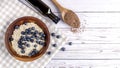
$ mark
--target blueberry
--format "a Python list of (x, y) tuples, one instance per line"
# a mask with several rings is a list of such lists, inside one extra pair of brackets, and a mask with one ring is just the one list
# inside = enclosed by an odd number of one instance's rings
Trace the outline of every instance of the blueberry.
[(41, 37), (41, 40), (45, 40), (45, 38), (43, 37)]
[(30, 39), (30, 42), (34, 42), (34, 40), (32, 39)]
[(34, 37), (38, 37), (36, 33), (35, 32), (32, 34)]
[(18, 29), (20, 27), (17, 25), (13, 28)]
[(27, 37), (23, 37), (22, 39), (23, 41), (27, 41), (26, 38)]
[(44, 46), (46, 44), (43, 42), (39, 42), (41, 43), (39, 44)]
[(36, 40), (40, 40), (40, 38), (38, 37), (36, 37)]
[(31, 34), (31, 30), (29, 28), (25, 30), (26, 34)]
[(40, 37), (42, 34), (42, 32), (39, 32)]
[(36, 41), (37, 44), (41, 43), (39, 42), (41, 41)]
[(30, 47), (30, 45), (28, 44), (25, 45), (28, 47)]
[(58, 35), (55, 37), (59, 39), (59, 38), (62, 36)]
[(23, 31), (20, 33), (23, 35), (27, 34)]
[(70, 45), (72, 45), (72, 42), (67, 43)]
[(35, 38), (39, 36), (35, 35), (34, 35)]
[(29, 52), (29, 56), (31, 56), (35, 55), (35, 52), (33, 50), (30, 54)]
[(26, 45), (27, 43), (28, 42), (24, 42), (23, 45)]
[(35, 27), (31, 27), (31, 30), (35, 30)]
[(33, 51), (31, 52), (32, 56), (35, 55), (35, 52)]
[(30, 38), (34, 38), (33, 34)]
[(49, 55), (52, 53), (49, 51), (46, 53)]
[(40, 40), (39, 42), (40, 46), (42, 42)]
[(61, 51), (65, 51), (66, 50), (64, 46), (63, 48), (62, 46)]
[(9, 41), (13, 41), (12, 35), (9, 39)]
[(31, 31), (30, 34), (33, 35), (35, 33)]
[(30, 29), (26, 29), (25, 32), (27, 33), (31, 31)]
[(24, 25), (27, 25), (26, 21), (25, 23), (24, 21)]
[(47, 36), (43, 33), (42, 36), (43, 37)]
[(42, 32), (39, 32), (39, 35), (43, 37), (47, 36)]
[(29, 53), (28, 56), (31, 57), (32, 55), (32, 53)]
[(22, 37), (21, 39), (20, 37), (19, 42), (22, 43), (23, 41)]
[(33, 49), (33, 50), (30, 54), (29, 52), (29, 56), (32, 56), (38, 53), (39, 52), (35, 49)]
[(35, 33), (38, 34), (38, 32), (39, 31), (35, 30)]
[(27, 25), (28, 21), (24, 20), (26, 21), (23, 21), (24, 25)]
[(34, 47), (37, 47), (37, 45), (34, 45)]
[(20, 39), (18, 42), (19, 45), (22, 45), (22, 41)]
[(21, 49), (23, 49), (25, 48), (21, 45), (19, 45), (17, 46)]
[(26, 38), (26, 41), (29, 41), (29, 38)]
[(37, 53), (39, 52), (35, 49), (33, 49), (33, 53), (34, 51), (36, 55)]
[(31, 28), (29, 28), (27, 29), (31, 31)]
[(30, 31), (26, 33), (29, 35), (32, 33)]
[(20, 39), (24, 39), (24, 36), (21, 36)]
[(25, 50), (23, 49), (22, 48), (21, 53), (25, 53)]
[(36, 35), (36, 32), (33, 32), (33, 35)]
[(26, 41), (30, 41), (30, 37), (28, 36), (26, 36)]
[(21, 41), (25, 41), (25, 37), (23, 36), (21, 36), (19, 40)]
[(52, 44), (53, 47), (56, 47), (58, 45), (56, 44)]
[(28, 29), (25, 29), (25, 32), (28, 32)]
[(55, 34), (56, 33), (51, 33), (51, 37), (52, 35), (54, 38)]

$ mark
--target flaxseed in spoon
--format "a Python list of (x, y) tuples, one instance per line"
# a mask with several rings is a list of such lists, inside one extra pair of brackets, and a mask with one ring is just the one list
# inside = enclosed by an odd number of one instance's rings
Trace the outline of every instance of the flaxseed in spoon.
[(72, 29), (72, 32), (77, 32), (80, 27), (80, 21), (77, 15), (71, 10), (65, 8), (60, 5), (56, 0), (52, 0), (53, 3), (57, 6), (61, 13), (62, 18), (65, 23), (72, 27), (71, 31)]

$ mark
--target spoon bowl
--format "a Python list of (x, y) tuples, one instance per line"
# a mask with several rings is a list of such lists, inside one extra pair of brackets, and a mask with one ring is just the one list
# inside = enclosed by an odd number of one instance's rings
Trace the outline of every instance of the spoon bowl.
[(65, 8), (60, 5), (56, 0), (52, 0), (53, 3), (57, 6), (61, 13), (61, 16), (64, 22), (73, 28), (79, 28), (80, 26), (80, 21), (77, 15), (71, 10)]

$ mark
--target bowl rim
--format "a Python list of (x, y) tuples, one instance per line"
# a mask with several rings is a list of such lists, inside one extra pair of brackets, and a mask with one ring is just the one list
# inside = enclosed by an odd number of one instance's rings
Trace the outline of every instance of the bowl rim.
[[(39, 19), (35, 17), (29, 16), (23, 16), (25, 17), (21, 17), (12, 22), (8, 27), (5, 33), (5, 45), (9, 53), (15, 58), (21, 61), (28, 62), (28, 61), (32, 61), (39, 58), (44, 55), (47, 50), (49, 46), (50, 40), (50, 33), (46, 25), (47, 24), (43, 24), (45, 23), (43, 22)], [(42, 49), (41, 49), (39, 53), (35, 55), (30, 57), (26, 56), (21, 56), (16, 53), (12, 47), (12, 44), (10, 40), (9, 42), (10, 35), (11, 37), (14, 31), (14, 27), (17, 25), (25, 24), (24, 23), (24, 21), (32, 21), (33, 22), (34, 20), (34, 24), (35, 22), (38, 26), (42, 28), (42, 29), (46, 35), (45, 42), (46, 40), (45, 45)]]

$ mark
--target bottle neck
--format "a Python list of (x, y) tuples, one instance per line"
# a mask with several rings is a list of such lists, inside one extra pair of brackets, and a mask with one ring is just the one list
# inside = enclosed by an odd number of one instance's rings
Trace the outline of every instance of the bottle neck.
[(56, 24), (59, 22), (60, 18), (56, 16), (56, 15), (51, 12), (45, 15), (47, 15), (54, 23), (55, 21), (55, 25)]
[(30, 2), (30, 6), (31, 5), (42, 14), (48, 17), (54, 22), (57, 24), (60, 19), (60, 18), (56, 16), (56, 15), (52, 13), (51, 9), (43, 2), (40, 0), (27, 0), (28, 2), (29, 4)]

